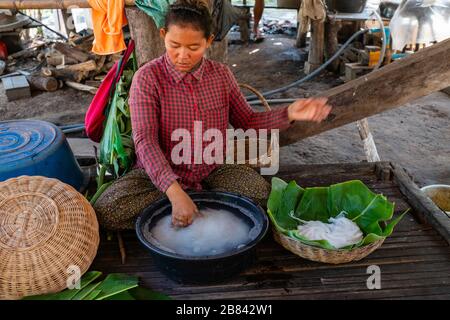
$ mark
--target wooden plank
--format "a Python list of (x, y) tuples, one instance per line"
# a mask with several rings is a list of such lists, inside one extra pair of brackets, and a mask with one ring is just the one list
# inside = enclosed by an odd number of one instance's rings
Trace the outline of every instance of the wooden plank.
[(401, 106), (410, 101), (450, 86), (450, 38), (441, 42), (424, 49), (405, 58), (394, 62), (365, 76), (346, 83), (322, 93), (321, 96), (327, 97), (333, 109), (327, 120), (319, 124), (302, 122), (295, 123), (288, 129), (280, 133), (280, 145), (287, 145), (300, 140), (373, 115)]
[(399, 187), (403, 194), (407, 197), (408, 201), (411, 205), (423, 218), (426, 221), (431, 225), (443, 236), (446, 241), (450, 244), (450, 221), (443, 211), (436, 206), (428, 197), (423, 194), (417, 186), (408, 176), (404, 169), (394, 166), (394, 176), (399, 185)]

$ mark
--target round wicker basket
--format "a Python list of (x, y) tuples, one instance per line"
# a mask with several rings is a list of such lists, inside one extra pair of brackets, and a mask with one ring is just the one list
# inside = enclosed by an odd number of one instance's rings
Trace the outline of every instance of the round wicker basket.
[(70, 275), (69, 268), (79, 268), (81, 274), (87, 271), (97, 252), (99, 241), (99, 228), (95, 213), (88, 201), (72, 187), (57, 180), (38, 176), (21, 176), (0, 183), (0, 299), (18, 299), (26, 296), (57, 292), (67, 288), (67, 281)]
[(350, 250), (329, 250), (305, 244), (301, 242), (288, 237), (272, 228), (274, 239), (285, 248), (295, 254), (303, 258), (314, 261), (332, 264), (338, 264), (347, 263), (353, 261), (357, 261), (362, 259), (380, 247), (384, 241), (384, 239), (375, 242), (368, 245)]

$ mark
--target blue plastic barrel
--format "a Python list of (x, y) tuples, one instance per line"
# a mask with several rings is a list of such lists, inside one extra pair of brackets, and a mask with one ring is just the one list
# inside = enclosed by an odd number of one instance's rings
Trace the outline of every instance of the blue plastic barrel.
[(15, 120), (11, 121), (0, 121), (0, 181), (23, 175), (33, 176), (37, 175), (51, 178), (55, 178), (72, 186), (78, 190), (82, 190), (84, 180), (82, 171), (75, 158), (65, 136), (59, 128), (51, 123), (35, 120)]

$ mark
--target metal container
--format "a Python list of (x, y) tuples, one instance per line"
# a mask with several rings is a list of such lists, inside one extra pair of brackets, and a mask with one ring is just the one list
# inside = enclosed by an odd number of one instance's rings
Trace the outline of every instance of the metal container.
[(434, 185), (429, 185), (421, 188), (421, 191), (427, 195), (436, 205), (438, 207), (443, 211), (450, 217), (450, 185), (438, 184)]
[(65, 136), (57, 126), (47, 122), (35, 120), (14, 120), (0, 122), (0, 181), (23, 175), (32, 176), (43, 176), (51, 178), (55, 178), (72, 186), (77, 190), (81, 190), (84, 186), (84, 176), (70, 148)]
[(343, 13), (361, 13), (364, 9), (366, 5), (367, 1), (368, 0), (326, 0), (326, 4), (328, 8), (328, 10), (333, 11), (335, 11)]
[[(252, 223), (258, 228), (256, 234), (258, 235), (242, 248), (221, 254), (201, 257), (187, 256), (167, 251), (149, 242), (144, 236), (144, 227), (147, 226), (150, 230), (158, 220), (163, 216), (171, 214), (171, 206), (170, 201), (166, 198), (157, 201), (145, 210), (137, 220), (136, 225), (136, 230), (137, 236), (140, 241), (149, 251), (155, 263), (167, 276), (176, 281), (184, 283), (207, 283), (220, 282), (237, 274), (252, 263), (254, 258), (255, 247), (266, 234), (268, 227), (268, 219), (263, 209), (251, 200), (247, 198), (237, 194), (225, 192), (216, 192), (207, 191), (203, 192), (189, 192), (190, 196), (200, 210), (204, 207), (223, 209), (230, 211), (241, 218), (245, 219), (246, 223)], [(146, 223), (150, 218), (150, 224)]]

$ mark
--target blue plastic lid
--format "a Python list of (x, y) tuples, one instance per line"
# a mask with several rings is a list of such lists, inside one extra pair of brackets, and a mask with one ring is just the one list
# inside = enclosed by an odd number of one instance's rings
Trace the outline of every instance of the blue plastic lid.
[(57, 136), (57, 127), (50, 123), (36, 120), (18, 120), (12, 121), (0, 122), (0, 166), (27, 159), (32, 158), (52, 145)]

